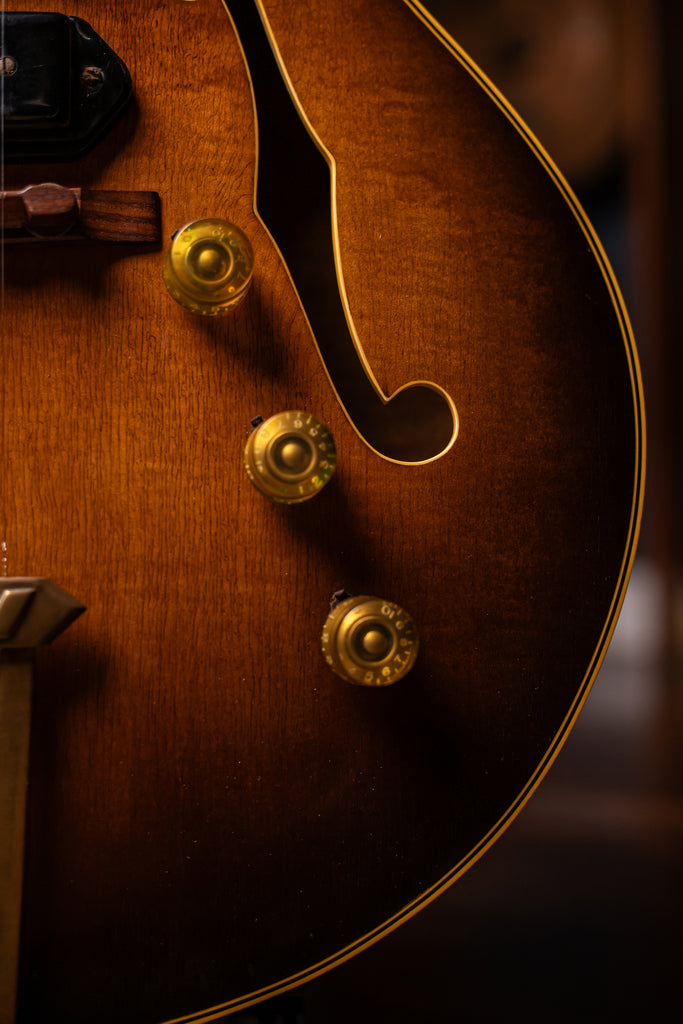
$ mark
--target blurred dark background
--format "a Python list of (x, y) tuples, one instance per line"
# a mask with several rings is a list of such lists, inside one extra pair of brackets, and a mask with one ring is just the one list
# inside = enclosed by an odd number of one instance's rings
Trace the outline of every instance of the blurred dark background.
[(261, 1012), (264, 1019), (303, 1020), (307, 1024), (408, 1024), (450, 1021), (602, 1022), (668, 1019), (677, 1006), (683, 968), (683, 756), (683, 621), (681, 523), (683, 508), (683, 464), (678, 449), (678, 421), (682, 371), (678, 302), (683, 285), (681, 242), (683, 141), (681, 137), (683, 10), (680, 0), (422, 0), (527, 121), (579, 195), (609, 255), (627, 301), (640, 351), (648, 414), (648, 488), (640, 548), (622, 616), (605, 663), (579, 721), (544, 783), (495, 847), (466, 876), (421, 913), (366, 952)]

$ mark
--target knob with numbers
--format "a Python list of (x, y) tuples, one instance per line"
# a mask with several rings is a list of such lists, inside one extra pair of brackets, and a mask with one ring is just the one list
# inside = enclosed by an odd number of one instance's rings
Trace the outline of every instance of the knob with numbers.
[(336, 467), (336, 447), (329, 429), (314, 415), (300, 411), (286, 411), (275, 415), (264, 421), (259, 416), (253, 422), (254, 428), (249, 436), (245, 450), (245, 468), (250, 479), (256, 488), (274, 501), (289, 504), (302, 502), (316, 495), (329, 480)]
[(244, 232), (234, 224), (220, 218), (208, 218), (192, 222), (174, 234), (173, 241), (164, 261), (163, 276), (168, 291), (177, 302), (194, 313), (211, 316), (228, 312), (236, 307), (245, 297), (252, 280), (254, 261), (252, 246)]
[(334, 672), (350, 683), (374, 687), (389, 685), (404, 677), (412, 668), (418, 652), (418, 638), (413, 620), (397, 603), (364, 595), (346, 598), (333, 605), (323, 628), (321, 642), (323, 655)]

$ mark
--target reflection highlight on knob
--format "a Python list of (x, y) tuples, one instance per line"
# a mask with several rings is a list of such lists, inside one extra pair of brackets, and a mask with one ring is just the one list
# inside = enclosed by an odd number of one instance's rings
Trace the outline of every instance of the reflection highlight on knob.
[(290, 410), (275, 415), (264, 421), (260, 416), (252, 421), (253, 429), (246, 444), (244, 458), (247, 475), (256, 488), (273, 501), (290, 504), (303, 502), (317, 495), (333, 475), (336, 465), (336, 447), (329, 429), (313, 414), (297, 410)]
[(321, 639), (322, 652), (328, 664), (336, 674), (350, 683), (374, 687), (388, 686), (404, 677), (414, 665), (418, 650), (418, 638), (413, 619), (396, 603), (372, 596), (345, 596), (333, 601), (331, 610), (324, 624)]
[(246, 296), (252, 280), (254, 261), (252, 246), (243, 231), (231, 222), (216, 217), (193, 221), (174, 234), (172, 244), (164, 260), (163, 278), (170, 295), (180, 304), (193, 313), (208, 316), (219, 315), (233, 310)]

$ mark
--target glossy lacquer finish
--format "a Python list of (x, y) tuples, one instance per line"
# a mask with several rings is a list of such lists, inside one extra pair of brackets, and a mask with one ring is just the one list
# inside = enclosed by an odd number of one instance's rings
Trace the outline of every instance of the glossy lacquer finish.
[[(385, 397), (412, 380), (437, 384), (458, 408), (459, 434), (447, 454), (421, 466), (381, 458), (355, 431), (335, 395), (280, 254), (253, 209), (256, 139), (249, 80), (230, 18), (219, 0), (21, 2), (22, 7), (65, 11), (88, 20), (130, 68), (136, 96), (120, 123), (76, 164), (5, 167), (6, 188), (44, 181), (95, 189), (156, 191), (161, 197), (164, 249), (173, 231), (198, 218), (223, 217), (246, 231), (255, 252), (254, 281), (245, 299), (228, 317), (196, 317), (171, 299), (162, 280), (163, 250), (86, 243), (21, 244), (5, 251), (2, 332), (2, 559), (6, 574), (49, 577), (88, 607), (66, 634), (37, 656), (30, 760), (19, 1022), (148, 1024), (185, 1017), (199, 1021), (306, 977), (376, 937), (466, 869), (515, 814), (557, 752), (595, 674), (616, 617), (633, 555), (642, 486), (642, 409), (635, 353), (605, 264), (562, 186), (468, 66), (401, 0), (264, 0), (263, 8), (306, 117), (335, 163), (339, 261), (362, 357)], [(388, 687), (351, 686), (329, 670), (319, 645), (331, 595), (340, 589), (393, 601), (413, 617), (421, 646), (407, 677)], [(309, 410), (329, 427), (337, 447), (337, 473), (313, 500), (290, 506), (270, 502), (246, 477), (243, 454), (251, 419), (288, 410)], [(282, 201), (306, 204), (306, 187)]]

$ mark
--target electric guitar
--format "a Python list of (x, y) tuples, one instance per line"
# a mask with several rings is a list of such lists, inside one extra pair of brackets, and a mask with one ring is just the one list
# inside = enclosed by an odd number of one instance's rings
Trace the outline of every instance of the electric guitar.
[[(2, 14), (2, 438), (0, 623), (4, 784), (13, 828), (3, 906), (16, 923), (3, 925), (3, 1023), (153, 1024), (215, 1020), (332, 968), (409, 917), (472, 866), (517, 814), (554, 760), (586, 697), (612, 635), (634, 557), (643, 495), (645, 423), (637, 355), (620, 295), (602, 250), (567, 184), (501, 96), (415, 0), (23, 0)], [(30, 720), (30, 751), (9, 749)]]

